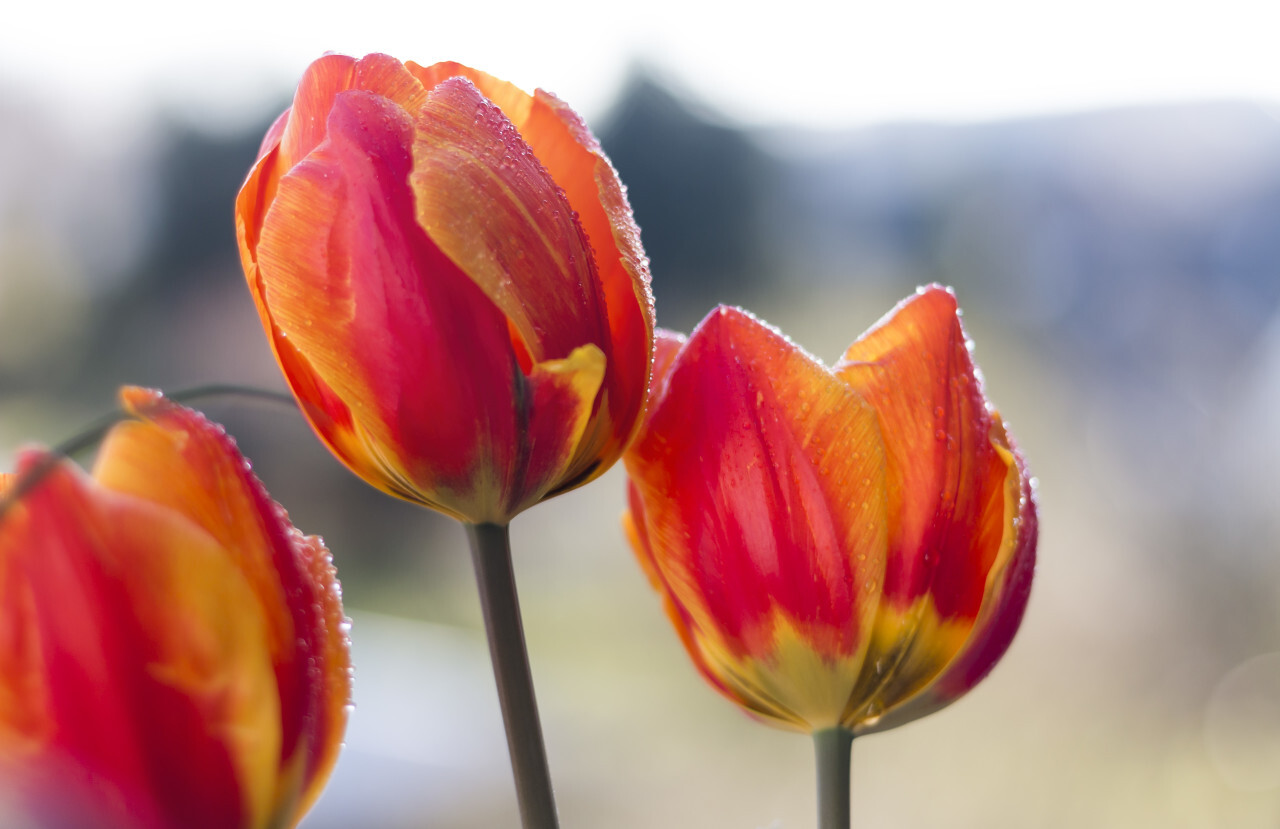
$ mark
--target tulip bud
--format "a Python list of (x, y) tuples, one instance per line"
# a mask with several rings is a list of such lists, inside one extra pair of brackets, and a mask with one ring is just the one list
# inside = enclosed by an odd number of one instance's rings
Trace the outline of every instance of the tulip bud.
[(347, 631), (331, 557), (318, 538), (301, 535), (269, 497), (222, 428), (148, 390), (124, 389), (121, 402), (135, 418), (113, 427), (100, 451), (92, 477), (39, 451), (25, 451), (7, 485), (18, 497), (0, 517), (0, 778), (42, 827), (109, 827), (113, 829), (273, 829), (294, 826), (315, 801), (336, 759), (346, 724), (351, 691)]
[(1007, 648), (1022, 618), (1033, 572), (1037, 531), (1032, 482), (998, 414), (986, 402), (951, 292), (934, 286), (909, 299), (851, 346), (833, 371), (745, 312), (722, 307), (712, 312), (687, 339), (660, 331), (648, 421), (625, 458), (629, 479), (628, 536), (696, 666), (716, 689), (754, 716), (776, 725), (810, 733), (838, 727), (858, 735), (895, 726), (947, 705), (983, 678)]
[(289, 385), (316, 434), (349, 469), (382, 490), (472, 523), (503, 523), (538, 501), (593, 480), (621, 456), (643, 411), (652, 354), (653, 320), (648, 268), (622, 184), (593, 136), (571, 109), (541, 89), (532, 95), (481, 72), (451, 62), (425, 67), (375, 54), (359, 60), (337, 54), (323, 57), (308, 68), (290, 109), (272, 126), (236, 203), (237, 230), (244, 271), (273, 351)]

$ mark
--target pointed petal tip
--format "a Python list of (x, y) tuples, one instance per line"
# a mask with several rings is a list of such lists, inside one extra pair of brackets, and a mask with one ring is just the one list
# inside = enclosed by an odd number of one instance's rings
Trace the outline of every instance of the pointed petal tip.
[(168, 402), (161, 390), (138, 386), (122, 386), (117, 393), (117, 398), (120, 406), (131, 415), (140, 416), (147, 411)]

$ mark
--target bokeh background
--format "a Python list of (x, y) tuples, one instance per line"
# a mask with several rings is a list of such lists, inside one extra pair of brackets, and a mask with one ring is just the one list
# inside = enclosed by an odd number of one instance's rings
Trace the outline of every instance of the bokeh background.
[[(1280, 824), (1280, 75), (1268, 21), (1237, 0), (1177, 9), (1154, 3), (896, 3), (890, 8), (793, 2), (761, 11), (667, 0), (607, 9), (589, 3), (468, 5), (319, 2), (288, 8), (237, 0), (188, 9), (137, 0), (91, 7), (33, 4), (6, 11), (0, 33), (0, 467), (26, 442), (58, 442), (107, 409), (122, 382), (177, 389), (214, 381), (282, 387), (239, 271), (230, 206), (266, 126), (285, 105), (305, 64), (325, 50), (465, 61), (526, 86), (552, 89), (585, 113), (627, 183), (651, 261), (660, 324), (688, 331), (716, 301), (746, 306), (828, 361), (919, 283), (954, 285), (988, 385), (1041, 482), (1040, 566), (1025, 624), (1003, 663), (972, 695), (931, 718), (854, 744), (854, 810), (856, 827), (1275, 827)], [(751, 723), (696, 678), (618, 529), (624, 481), (617, 472), (527, 513), (512, 525), (526, 627), (564, 827), (803, 828), (815, 822), (809, 741)], [(463, 532), (449, 521), (375, 493), (338, 467), (290, 411), (227, 400), (204, 408), (227, 425), (299, 528), (325, 536), (341, 570), (353, 626), (357, 702), (345, 755), (306, 829), (516, 826), (514, 796)]]

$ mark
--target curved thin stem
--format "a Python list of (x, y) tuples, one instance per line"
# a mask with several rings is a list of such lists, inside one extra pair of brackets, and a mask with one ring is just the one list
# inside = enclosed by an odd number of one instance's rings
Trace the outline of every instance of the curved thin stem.
[(486, 630), (508, 742), (522, 824), (527, 829), (557, 829), (558, 823), (552, 787), (529, 665), (512, 566), (507, 524), (467, 524), (467, 532), (471, 547)]
[[(7, 491), (0, 494), (0, 519), (4, 516), (10, 507), (34, 487), (64, 458), (73, 457), (99, 443), (116, 423), (129, 418), (127, 414), (118, 409), (98, 417), (76, 434), (51, 448), (41, 461), (16, 480)], [(294, 409), (297, 405), (293, 397), (286, 393), (231, 384), (209, 384), (181, 390), (165, 395), (167, 399), (183, 404), (214, 397), (237, 397), (285, 404)]]
[(297, 409), (297, 402), (291, 393), (231, 384), (207, 384), (177, 391), (172, 393), (165, 393), (166, 398), (175, 402), (188, 403), (211, 397), (240, 397), (250, 400), (280, 404), (290, 408)]
[(813, 733), (817, 774), (818, 820), (818, 829), (850, 829), (851, 750), (853, 733), (840, 727), (836, 727)]

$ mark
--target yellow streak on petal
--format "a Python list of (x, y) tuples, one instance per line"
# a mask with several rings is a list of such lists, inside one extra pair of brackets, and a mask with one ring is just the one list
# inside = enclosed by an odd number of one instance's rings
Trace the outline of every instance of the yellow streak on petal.
[[(148, 421), (126, 421), (114, 427), (102, 444), (93, 472), (94, 479), (106, 489), (131, 495), (181, 514), (218, 539), (229, 561), (236, 566), (264, 603), (281, 608), (286, 605), (269, 552), (270, 544), (263, 533), (262, 520), (231, 459), (206, 444), (207, 436), (191, 433), (175, 425)], [(285, 613), (275, 613), (265, 633), (272, 654), (279, 654), (292, 647), (294, 632), (291, 618)]]
[[(564, 431), (563, 456), (554, 471), (544, 475), (541, 484), (520, 509), (533, 505), (567, 482), (582, 483), (578, 479), (595, 459), (583, 453), (584, 437), (591, 415), (595, 399), (604, 381), (607, 360), (602, 350), (594, 344), (589, 343), (575, 348), (566, 358), (539, 362), (534, 365), (529, 378), (530, 385), (535, 387), (547, 383), (565, 387), (576, 404), (568, 415), (568, 428)], [(532, 447), (535, 453), (539, 447)]]
[[(861, 679), (839, 724), (857, 734), (864, 733), (897, 708), (909, 703), (926, 689), (952, 661), (971, 631), (971, 623), (966, 620), (958, 622), (942, 620), (930, 596), (924, 596), (907, 608), (897, 609), (883, 602), (872, 634), (873, 640)], [(872, 659), (872, 654), (893, 654), (892, 659), (883, 657)]]
[(831, 660), (818, 653), (806, 633), (781, 614), (774, 616), (772, 647), (767, 654), (757, 657), (736, 658), (731, 651), (716, 639), (694, 635), (694, 640), (708, 668), (718, 676), (732, 699), (767, 723), (781, 728), (808, 733), (842, 724), (841, 715), (858, 680), (861, 668), (861, 658)]
[[(15, 560), (23, 551), (16, 546), (30, 531), (26, 525), (30, 518), (19, 502), (0, 519), (0, 755), (8, 760), (17, 760), (35, 753), (56, 729), (45, 704), (46, 695), (40, 643), (35, 622), (35, 603), (29, 584), (16, 570)], [(16, 475), (0, 474), (0, 495), (15, 481)]]
[(580, 451), (595, 399), (600, 390), (606, 369), (606, 357), (598, 346), (588, 343), (573, 350), (566, 358), (535, 362), (526, 380), (529, 388), (548, 383), (566, 388), (573, 403), (571, 411), (563, 414), (568, 424), (559, 431), (563, 439), (556, 447), (531, 446), (532, 452), (557, 450), (561, 453), (540, 474), (520, 503), (512, 505), (507, 497), (512, 479), (507, 467), (511, 459), (504, 456), (478, 459), (465, 491), (439, 484), (426, 488), (409, 476), (395, 453), (390, 451), (357, 422), (350, 441), (359, 448), (351, 453), (372, 459), (380, 473), (366, 479), (385, 492), (432, 508), (465, 522), (507, 522), (518, 513), (542, 500), (570, 481), (581, 483), (588, 479), (575, 480), (593, 459)]
[(607, 343), (602, 319), (591, 252), (565, 196), (505, 116), (469, 85), (438, 87), (418, 115), (413, 150), (414, 163), (410, 182), (415, 194), (418, 222), (445, 254), (464, 271), (507, 316), (535, 360), (555, 356), (553, 343), (594, 338)]
[(126, 584), (132, 605), (141, 625), (152, 633), (154, 658), (148, 668), (152, 678), (175, 689), (196, 702), (209, 726), (211, 736), (226, 743), (243, 789), (250, 826), (264, 826), (273, 808), (281, 747), (280, 700), (270, 651), (268, 615), (259, 596), (229, 550), (184, 516), (129, 496), (103, 493), (104, 499), (117, 502), (113, 512), (121, 516), (118, 548), (129, 553), (119, 564), (131, 572)]
[[(1023, 508), (1021, 470), (1012, 451), (1008, 447), (1008, 440), (999, 414), (993, 412), (994, 420), (991, 431), (992, 445), (1001, 461), (1007, 466), (1003, 503), (1004, 524), (1002, 537), (994, 561), (987, 575), (982, 603), (977, 616), (971, 624), (939, 625), (936, 612), (925, 615), (925, 623), (916, 633), (917, 640), (932, 637), (935, 641), (933, 659), (943, 662), (944, 668), (962, 658), (974, 632), (982, 630), (1001, 606), (1004, 598), (1002, 587), (1006, 572), (1018, 545), (1020, 534), (1019, 517)], [(883, 714), (873, 720), (864, 719), (854, 731), (861, 733), (886, 730), (927, 715), (948, 705), (954, 697), (943, 698), (931, 692), (935, 682), (943, 675), (940, 668), (908, 697), (884, 707)], [(885, 609), (881, 624), (887, 638), (895, 624), (907, 624), (905, 619), (891, 617), (892, 610)]]

